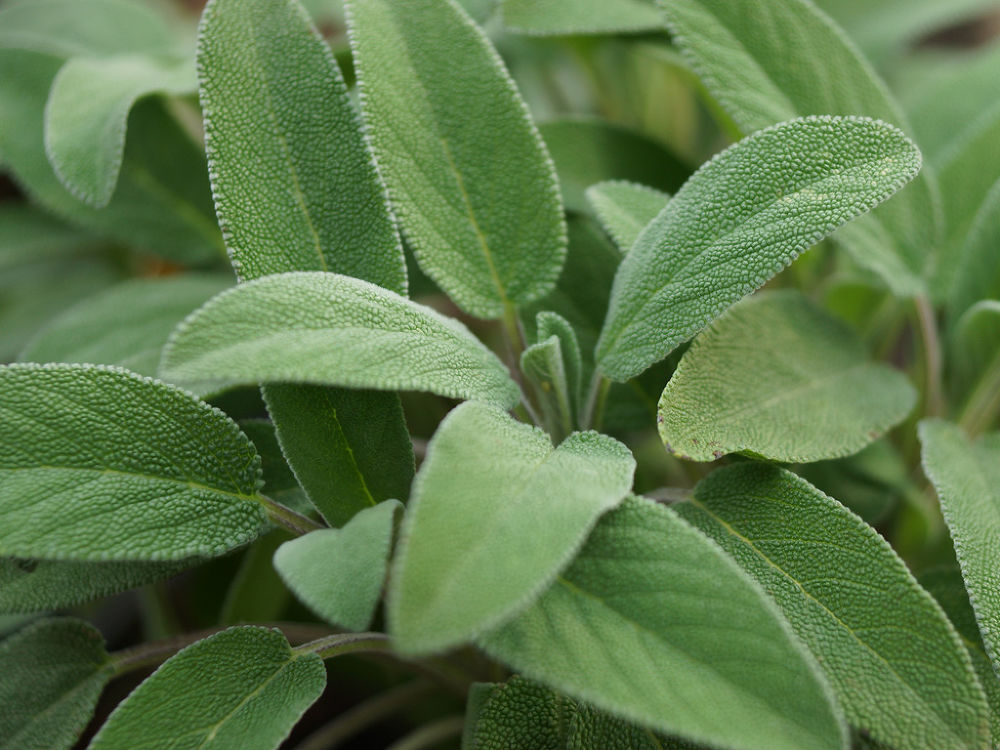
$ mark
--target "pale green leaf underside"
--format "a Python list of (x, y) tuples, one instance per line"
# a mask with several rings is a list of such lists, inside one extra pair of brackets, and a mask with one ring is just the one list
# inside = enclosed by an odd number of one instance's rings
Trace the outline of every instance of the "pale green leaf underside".
[(396, 513), (402, 510), (402, 504), (395, 500), (389, 500), (357, 513), (343, 528), (318, 530), (284, 544), (274, 554), (274, 566), (285, 582), (301, 601), (326, 621), (350, 630), (361, 631), (369, 626), (381, 594), (386, 572)]
[(388, 207), (386, 194), (339, 69), (325, 40), (320, 36), (297, 0), (213, 0), (207, 7), (201, 21), (198, 60), (211, 177), (219, 220), (237, 272), (242, 280), (288, 271), (330, 271), (365, 279), (404, 295), (407, 287), (403, 250)]
[(502, 362), (457, 321), (365, 281), (331, 273), (305, 272), (276, 275), (248, 282), (219, 295), (187, 319), (176, 331), (164, 351), (161, 377), (207, 391), (225, 385), (280, 382), (396, 390), (427, 391), (454, 398), (476, 399), (511, 407), (519, 400), (519, 392)]
[(501, 4), (501, 15), (505, 29), (518, 33), (545, 35), (612, 34), (624, 32), (655, 31), (662, 27), (662, 20), (658, 11), (650, 0), (504, 0)]
[(653, 188), (626, 181), (606, 181), (594, 185), (586, 191), (586, 197), (596, 213), (601, 225), (612, 238), (623, 254), (629, 250), (641, 232), (665, 207), (671, 196)]
[(104, 686), (109, 681), (114, 671), (99, 632), (87, 623), (70, 619), (42, 620), (29, 626), (0, 643), (0, 750), (70, 750), (90, 720)]
[(45, 147), (48, 158), (57, 176), (70, 192), (84, 201), (98, 207), (107, 206), (116, 185), (124, 154), (127, 117), (135, 101), (144, 96), (156, 93), (179, 95), (193, 92), (196, 88), (195, 70), (191, 61), (165, 62), (139, 54), (128, 54), (99, 59), (82, 57), (70, 59), (57, 74), (50, 89), (45, 118)]
[(924, 471), (934, 484), (954, 545), (985, 646), (995, 669), (1000, 669), (1000, 547), (1000, 433), (991, 433), (971, 442), (958, 426), (939, 420), (926, 420), (919, 425)]
[(796, 291), (759, 294), (734, 306), (698, 337), (685, 354), (659, 401), (659, 433), (669, 451), (690, 460), (707, 461), (735, 452), (747, 452), (777, 461), (801, 463), (840, 457), (857, 452), (907, 415), (916, 400), (916, 392), (902, 373), (870, 359), (863, 344), (854, 332)]
[(20, 354), (19, 360), (29, 362), (58, 362), (118, 365), (143, 375), (154, 376), (158, 369), (161, 351), (169, 335), (179, 322), (213, 296), (231, 285), (231, 279), (221, 275), (216, 276), (192, 274), (158, 279), (135, 279), (112, 287), (79, 303), (57, 317), (37, 334)]
[(265, 523), (264, 511), (255, 499), (260, 473), (259, 459), (251, 443), (223, 413), (170, 386), (115, 368), (86, 365), (24, 365), (0, 367), (0, 420), (5, 434), (0, 450), (0, 555), (83, 561), (163, 561), (223, 553), (256, 537)]
[(528, 347), (522, 354), (520, 361), (520, 368), (527, 382), (534, 384), (546, 424), (553, 425), (565, 436), (573, 429), (576, 406), (576, 400), (571, 393), (561, 341), (557, 335), (553, 334)]
[(280, 745), (305, 710), (322, 694), (327, 679), (322, 659), (313, 653), (296, 654), (280, 632), (258, 627), (234, 627), (191, 645), (169, 659), (120, 704), (90, 745), (88, 750), (273, 750)]
[[(659, 0), (674, 38), (705, 85), (745, 134), (802, 115), (842, 115), (880, 118), (907, 130), (905, 118), (884, 84), (840, 29), (807, 0), (771, 0), (763, 5), (725, 0)], [(896, 295), (909, 296), (923, 291), (924, 277), (934, 273), (932, 256), (939, 233), (939, 211), (933, 178), (924, 173), (906, 191), (867, 218), (836, 234), (859, 264), (876, 272)]]
[(616, 440), (594, 432), (575, 433), (554, 449), (548, 436), (538, 428), (519, 423), (501, 411), (482, 404), (468, 403), (457, 408), (442, 422), (428, 448), (427, 456), (416, 478), (395, 557), (387, 603), (390, 628), (397, 649), (413, 653), (440, 650), (465, 642), (527, 606), (569, 561), (601, 513), (618, 504), (630, 489), (636, 463), (626, 447)]
[(564, 263), (566, 248), (565, 228), (553, 165), (512, 79), (488, 39), (453, 0), (354, 0), (348, 3), (351, 43), (362, 94), (362, 104), (379, 166), (388, 186), (402, 230), (413, 247), (420, 266), (463, 310), (480, 317), (500, 317), (506, 306), (522, 304), (540, 298), (552, 288)]
[(826, 673), (852, 726), (865, 728), (873, 738), (899, 750), (982, 747), (986, 739), (987, 709), (964, 646), (934, 600), (919, 586), (900, 558), (876, 532), (843, 506), (788, 471), (761, 464), (742, 464), (719, 469), (697, 486), (694, 500), (676, 506), (677, 512), (720, 544), (775, 600), (796, 633), (811, 650)]
[(616, 273), (609, 309), (597, 348), (598, 365), (607, 376), (621, 382), (637, 375), (708, 324), (736, 300), (760, 286), (813, 244), (889, 197), (919, 171), (920, 152), (897, 128), (868, 118), (816, 116), (790, 121), (759, 131), (722, 152), (698, 170), (640, 235)]
[(828, 686), (765, 594), (715, 545), (670, 510), (645, 499), (631, 498), (601, 519), (573, 563), (528, 611), (479, 639), (481, 647), (522, 674), (610, 712), (656, 729), (714, 745), (752, 750), (800, 750), (845, 748), (845, 731)]

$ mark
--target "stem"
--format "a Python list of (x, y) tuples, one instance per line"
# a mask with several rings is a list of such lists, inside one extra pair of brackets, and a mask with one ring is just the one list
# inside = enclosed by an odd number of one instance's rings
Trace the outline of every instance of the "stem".
[(978, 382), (967, 400), (958, 421), (971, 438), (975, 438), (989, 427), (1000, 409), (1000, 352), (994, 359), (986, 373)]
[(419, 679), (399, 686), (359, 703), (310, 735), (301, 743), (296, 746), (296, 750), (333, 750), (343, 742), (351, 738), (425, 694), (432, 690), (432, 683)]
[(650, 492), (644, 493), (644, 496), (665, 504), (670, 504), (678, 502), (684, 502), (692, 499), (694, 495), (692, 489), (675, 487), (660, 487)]
[(464, 726), (464, 716), (451, 716), (426, 725), (399, 740), (391, 745), (387, 750), (422, 750), (433, 746), (444, 740), (462, 733)]
[(382, 633), (367, 632), (363, 633), (344, 633), (330, 635), (304, 644), (292, 650), (297, 654), (315, 653), (325, 660), (350, 653), (361, 652), (386, 652), (389, 648), (389, 637)]
[(503, 323), (507, 341), (513, 356), (514, 364), (518, 365), (520, 361), (520, 357), (526, 347), (525, 337), (518, 317), (516, 308), (512, 303), (506, 302), (504, 308)]
[(928, 298), (924, 294), (914, 298), (918, 317), (925, 363), (925, 379), (926, 383), (925, 406), (925, 413), (930, 416), (940, 416), (943, 411), (942, 380), (942, 354), (934, 311)]
[(581, 420), (581, 429), (599, 429), (602, 419), (608, 393), (612, 382), (595, 370), (589, 387), (586, 405)]
[(307, 517), (285, 506), (262, 494), (258, 493), (255, 498), (265, 509), (269, 519), (276, 525), (286, 529), (297, 536), (301, 536), (309, 532), (326, 528)]

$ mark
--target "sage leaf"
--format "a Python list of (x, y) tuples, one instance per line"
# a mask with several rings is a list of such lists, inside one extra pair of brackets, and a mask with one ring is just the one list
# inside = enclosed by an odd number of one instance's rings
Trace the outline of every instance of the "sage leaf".
[(441, 424), (428, 446), (426, 459), (416, 477), (393, 564), (387, 601), (388, 620), (396, 649), (406, 653), (428, 653), (461, 644), (528, 606), (568, 563), (599, 516), (624, 498), (631, 486), (636, 461), (620, 442), (594, 432), (575, 433), (555, 448), (542, 430), (518, 422), (493, 407), (469, 402), (456, 408)]
[(280, 621), (288, 606), (293, 603), (293, 598), (273, 564), (274, 554), (280, 546), (294, 537), (286, 529), (276, 529), (257, 540), (246, 550), (228, 588), (217, 619), (219, 625), (230, 626), (245, 623)]
[(586, 192), (586, 197), (606, 232), (610, 235), (623, 254), (629, 250), (641, 232), (665, 207), (670, 196), (658, 190), (636, 183), (625, 181), (606, 181), (591, 186)]
[(818, 116), (795, 120), (760, 131), (725, 150), (699, 169), (641, 234), (621, 264), (616, 275), (608, 313), (597, 348), (598, 366), (604, 374), (622, 382), (642, 372), (703, 328), (740, 297), (757, 288), (802, 252), (851, 219), (859, 216), (890, 196), (919, 171), (920, 152), (900, 131), (884, 123), (864, 118)]
[(170, 658), (118, 706), (89, 746), (89, 750), (134, 750), (137, 746), (154, 750), (188, 747), (204, 750), (274, 750), (283, 741), (305, 710), (321, 695), (327, 680), (322, 660), (316, 653), (295, 653), (280, 632), (259, 627), (233, 627), (191, 645)]
[(389, 500), (359, 512), (343, 528), (318, 530), (283, 544), (274, 555), (274, 566), (286, 584), (302, 602), (326, 621), (353, 631), (364, 631), (370, 624), (382, 592), (397, 511), (402, 511), (402, 504), (395, 500)]
[(983, 747), (987, 738), (987, 708), (965, 648), (935, 601), (917, 583), (902, 560), (878, 534), (848, 510), (791, 473), (774, 466), (747, 463), (719, 469), (697, 485), (694, 499), (676, 506), (677, 512), (713, 539), (771, 594), (798, 637), (809, 647), (830, 680), (850, 724), (864, 728), (876, 741), (900, 750)]
[[(244, 280), (287, 271), (330, 271), (361, 278), (405, 295), (406, 273), (403, 252), (382, 184), (339, 69), (330, 50), (297, 0), (213, 0), (203, 14), (199, 37), (198, 62), (213, 190), (220, 222), (238, 276)], [(252, 176), (248, 173), (247, 153), (253, 153)]]
[(847, 325), (833, 318), (799, 292), (790, 291), (759, 294), (732, 307), (692, 343), (663, 392), (658, 409), (659, 434), (670, 452), (690, 460), (709, 461), (732, 452), (744, 452), (783, 462), (804, 463), (854, 454), (905, 418), (916, 402), (916, 392), (902, 373), (870, 359), (861, 341)]
[(936, 489), (986, 649), (996, 671), (1000, 666), (1000, 597), (997, 593), (1000, 582), (1000, 553), (995, 542), (1000, 536), (1000, 432), (984, 435), (974, 442), (969, 440), (958, 426), (938, 419), (921, 421), (919, 428), (924, 470)]
[[(749, 13), (746, 4), (719, 0), (659, 0), (674, 38), (703, 83), (745, 134), (802, 115), (849, 115), (879, 118), (908, 131), (908, 126), (899, 107), (870, 65), (846, 39), (842, 31), (808, 0), (777, 0)], [(848, 226), (835, 235), (858, 264), (877, 273), (890, 290), (901, 297), (923, 293), (926, 278), (932, 278), (937, 268), (932, 254), (941, 231), (936, 182), (926, 169), (907, 190), (865, 219)]]
[(955, 274), (948, 303), (951, 320), (956, 320), (971, 307), (982, 300), (1000, 300), (1000, 261), (995, 250), (1000, 244), (1000, 178), (986, 194), (969, 228), (956, 259)]
[[(748, 750), (799, 750), (846, 748), (846, 730), (827, 683), (761, 588), (714, 544), (669, 509), (633, 496), (602, 517), (572, 564), (527, 611), (477, 640), (488, 653), (524, 675), (627, 720), (691, 740)], [(710, 711), (694, 711), (691, 706), (711, 700)]]
[[(220, 554), (256, 538), (265, 523), (264, 511), (256, 499), (260, 472), (259, 459), (249, 441), (225, 415), (175, 388), (119, 369), (86, 365), (42, 365), (20, 364), (0, 367), (0, 422), (4, 424), (5, 440), (0, 459), (0, 555), (83, 561), (165, 561)], [(108, 534), (109, 522), (125, 533)]]
[(239, 427), (254, 445), (261, 458), (263, 484), (263, 489), (267, 496), (281, 504), (307, 515), (313, 510), (313, 506), (306, 495), (284, 457), (278, 440), (274, 424), (268, 420), (259, 418), (251, 418), (239, 421)]
[(75, 305), (58, 316), (41, 330), (20, 353), (19, 360), (29, 362), (52, 362), (118, 365), (143, 375), (154, 376), (158, 368), (162, 348), (178, 323), (214, 295), (231, 285), (230, 280), (222, 276), (192, 274), (158, 279), (134, 279), (111, 287)]
[(92, 717), (102, 690), (114, 673), (114, 667), (105, 649), (103, 639), (97, 630), (85, 622), (66, 618), (40, 621), (29, 625), (0, 643), (0, 750), (68, 750), (73, 747)]
[(477, 399), (509, 407), (518, 402), (519, 391), (502, 362), (457, 321), (362, 280), (325, 272), (300, 272), (271, 276), (248, 282), (219, 295), (195, 313), (177, 329), (164, 350), (161, 378), (201, 389), (264, 382), (305, 383), (386, 390), (420, 390), (455, 398)]
[(619, 125), (595, 118), (581, 117), (567, 117), (543, 122), (539, 128), (555, 163), (565, 204), (568, 209), (579, 212), (590, 212), (590, 207), (584, 193), (594, 183), (611, 180), (628, 180), (673, 193), (681, 187), (692, 171), (661, 144), (642, 134)]
[(525, 378), (535, 385), (535, 394), (540, 400), (547, 424), (551, 426), (550, 434), (567, 435), (577, 423), (577, 415), (580, 408), (583, 365), (582, 356), (576, 334), (571, 325), (557, 313), (545, 311), (536, 316), (537, 342), (529, 347), (522, 353), (520, 365)]
[(538, 299), (553, 288), (566, 255), (565, 229), (553, 166), (518, 91), (489, 40), (454, 0), (411, 0), (403, 6), (390, 0), (353, 0), (347, 3), (350, 35), (364, 112), (376, 155), (402, 228), (421, 268), (466, 312), (484, 318), (501, 317), (506, 309)]
[(987, 299), (972, 305), (959, 320), (949, 338), (948, 352), (951, 356), (951, 373), (956, 395), (963, 396), (967, 399), (975, 399), (975, 403), (968, 403), (971, 413), (988, 417), (996, 412), (988, 405), (1000, 398), (1000, 393), (997, 389), (997, 382), (1000, 377), (1000, 299)]
[(662, 27), (662, 21), (653, 3), (646, 0), (503, 0), (500, 8), (505, 29), (521, 34), (544, 35), (614, 34), (625, 32), (656, 31)]
[(66, 225), (30, 204), (10, 201), (6, 201), (0, 205), (0, 272), (6, 272), (23, 267), (48, 261), (62, 261), (88, 255), (100, 248), (102, 241), (97, 237)]

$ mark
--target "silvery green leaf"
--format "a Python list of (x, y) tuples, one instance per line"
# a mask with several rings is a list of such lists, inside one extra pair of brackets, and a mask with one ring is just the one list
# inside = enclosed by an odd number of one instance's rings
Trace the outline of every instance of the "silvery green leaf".
[(629, 250), (643, 229), (665, 208), (670, 196), (658, 190), (636, 183), (618, 180), (601, 182), (590, 187), (586, 192), (586, 197), (606, 232), (610, 235), (623, 254)]

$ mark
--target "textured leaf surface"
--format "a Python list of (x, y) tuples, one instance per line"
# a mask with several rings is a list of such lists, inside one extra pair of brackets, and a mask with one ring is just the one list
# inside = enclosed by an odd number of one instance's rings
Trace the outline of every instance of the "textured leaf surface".
[(0, 642), (0, 750), (69, 750), (92, 718), (100, 693), (114, 672), (99, 631), (78, 619), (41, 620)]
[[(907, 124), (884, 84), (840, 30), (808, 0), (775, 0), (763, 5), (725, 0), (659, 0), (676, 42), (708, 89), (745, 133), (802, 115), (854, 115), (879, 118), (905, 129)], [(878, 273), (893, 292), (906, 296), (921, 292), (924, 275), (933, 273), (932, 254), (939, 231), (933, 179), (924, 173), (906, 191), (867, 218), (836, 234), (859, 264)]]
[(396, 513), (402, 510), (400, 501), (390, 500), (357, 513), (343, 528), (319, 530), (283, 544), (275, 553), (274, 566), (287, 584), (308, 607), (328, 622), (355, 631), (365, 630), (371, 622), (384, 584)]
[[(658, 730), (721, 746), (755, 750), (799, 750), (846, 747), (845, 732), (825, 682), (764, 593), (715, 545), (670, 510), (645, 499), (632, 498), (602, 518), (572, 564), (532, 607), (510, 622), (478, 639), (487, 652), (525, 675), (610, 712)], [(711, 710), (695, 709), (710, 704)]]
[[(259, 459), (249, 441), (226, 416), (182, 391), (119, 369), (81, 365), (13, 365), (0, 368), (0, 419), (5, 433), (0, 459), (0, 555), (86, 561), (137, 560), (178, 560), (193, 556), (221, 554), (256, 537), (264, 524), (264, 512), (255, 499), (260, 473)], [(109, 523), (118, 531), (109, 535)]]
[(388, 618), (396, 647), (406, 652), (427, 652), (446, 648), (468, 640), (527, 606), (569, 561), (601, 513), (618, 504), (630, 489), (636, 463), (626, 447), (616, 440), (594, 432), (574, 433), (556, 448), (542, 430), (517, 422), (498, 409), (470, 402), (457, 408), (442, 422), (428, 448), (427, 456), (417, 476), (396, 551), (388, 598)]
[(560, 695), (539, 684), (515, 676), (504, 684), (493, 686), (481, 709), (467, 748), (471, 750), (506, 750), (510, 748), (529, 747), (547, 750), (663, 750), (664, 746), (647, 731)]
[(156, 375), (162, 348), (171, 332), (179, 322), (213, 296), (232, 284), (225, 276), (185, 275), (158, 279), (134, 279), (112, 287), (75, 305), (60, 315), (35, 336), (19, 356), (20, 361), (84, 363), (118, 365), (147, 376)]
[(202, 16), (198, 61), (213, 189), (219, 219), (238, 274), (242, 280), (288, 271), (328, 270), (365, 279), (399, 293), (406, 293), (406, 275), (402, 248), (388, 208), (386, 194), (333, 55), (296, 0), (212, 0)]
[(777, 467), (760, 464), (743, 464), (719, 469), (697, 486), (694, 500), (678, 505), (676, 511), (719, 543), (773, 597), (797, 635), (810, 648), (829, 679), (852, 726), (865, 728), (874, 739), (900, 750), (982, 747), (986, 742), (987, 710), (963, 645), (935, 601), (919, 585), (887, 543), (855, 515), (796, 476)]
[(565, 358), (561, 341), (558, 335), (551, 334), (525, 349), (521, 357), (520, 366), (526, 380), (536, 386), (535, 391), (540, 400), (545, 422), (552, 429), (558, 430), (564, 436), (572, 430), (575, 419), (576, 406), (579, 396), (571, 391)]
[(916, 174), (920, 166), (920, 152), (900, 131), (886, 124), (863, 118), (820, 117), (802, 118), (760, 131), (727, 149), (699, 169), (639, 237), (621, 265), (615, 279), (608, 314), (597, 349), (599, 368), (611, 378), (623, 381), (637, 375), (708, 324), (728, 306), (769, 279), (801, 253), (840, 226), (867, 211), (891, 195)]
[(646, 136), (619, 125), (594, 118), (571, 117), (543, 122), (539, 128), (555, 163), (566, 208), (583, 213), (590, 209), (584, 192), (593, 184), (609, 180), (627, 180), (671, 192), (678, 190), (690, 174), (691, 170), (660, 144)]
[(266, 495), (282, 504), (306, 514), (312, 511), (313, 507), (288, 464), (281, 450), (273, 423), (268, 420), (259, 418), (252, 418), (239, 421), (240, 429), (244, 432), (254, 445), (261, 457), (263, 485), (263, 490)]
[(646, 0), (503, 0), (501, 7), (502, 20), (506, 29), (519, 33), (545, 35), (611, 34), (624, 32), (655, 31), (662, 27), (662, 18), (653, 3)]
[(586, 197), (596, 213), (601, 224), (623, 253), (627, 252), (642, 231), (665, 207), (670, 196), (658, 190), (636, 183), (625, 181), (606, 181), (594, 185), (587, 190)]
[(500, 360), (458, 322), (373, 284), (337, 274), (317, 272), (280, 274), (245, 283), (216, 297), (182, 324), (165, 348), (161, 376), (173, 382), (182, 382), (199, 388), (266, 382), (293, 382), (388, 390), (420, 390), (456, 398), (478, 399), (510, 407), (518, 401), (518, 390)]
[(987, 434), (972, 443), (958, 426), (939, 420), (925, 420), (920, 425), (923, 467), (937, 490), (943, 514), (948, 526), (986, 649), (996, 671), (1000, 666), (1000, 537), (1000, 433)]
[(294, 653), (280, 632), (256, 627), (238, 627), (229, 629), (189, 646), (167, 661), (120, 704), (90, 745), (90, 750), (133, 750), (137, 748), (180, 750), (275, 750), (302, 714), (323, 692), (327, 676), (320, 656)]
[(552, 163), (513, 82), (488, 39), (453, 0), (410, 0), (404, 5), (388, 0), (354, 0), (348, 3), (352, 47), (361, 89), (363, 108), (376, 153), (404, 234), (412, 245), (421, 268), (465, 311), (481, 317), (499, 317), (510, 304), (518, 305), (539, 298), (553, 287), (566, 255), (565, 228)]
[(795, 291), (759, 294), (734, 306), (694, 341), (680, 362), (659, 403), (659, 432), (669, 451), (692, 460), (709, 461), (731, 452), (747, 452), (777, 461), (801, 463), (848, 455), (860, 450), (906, 416), (916, 401), (916, 392), (902, 373), (870, 359), (863, 344), (850, 328)]
[(98, 207), (107, 206), (116, 185), (124, 153), (128, 113), (139, 98), (156, 93), (181, 95), (196, 90), (195, 71), (190, 61), (166, 62), (138, 54), (128, 54), (101, 59), (73, 58), (64, 65), (56, 76), (49, 93), (45, 121), (45, 146), (48, 157), (57, 175), (70, 192), (86, 202)]

